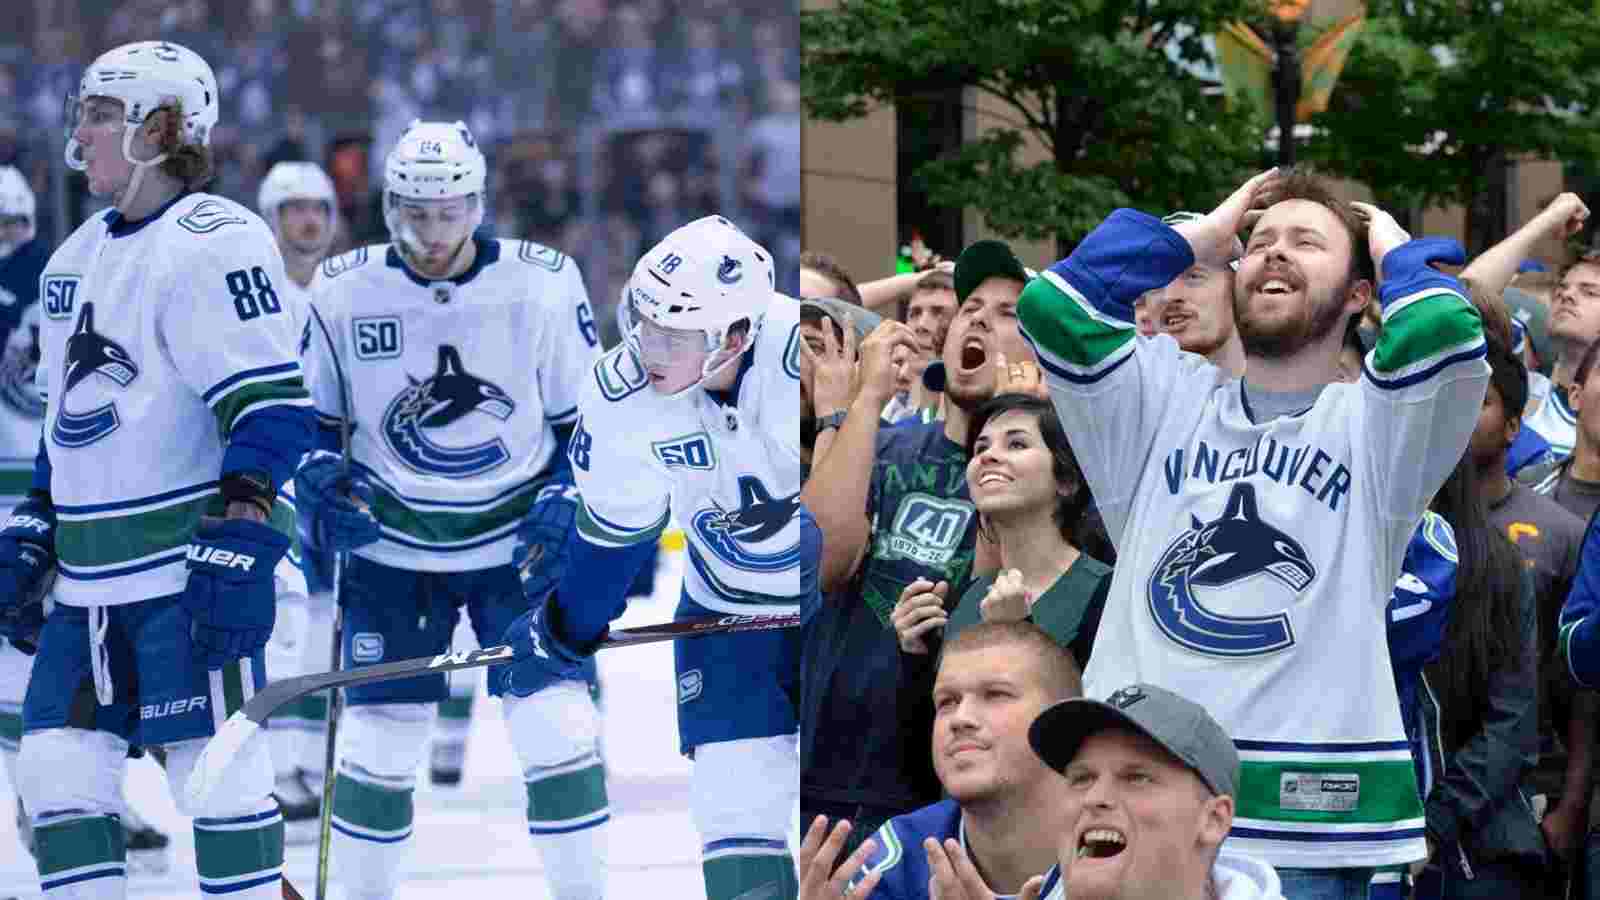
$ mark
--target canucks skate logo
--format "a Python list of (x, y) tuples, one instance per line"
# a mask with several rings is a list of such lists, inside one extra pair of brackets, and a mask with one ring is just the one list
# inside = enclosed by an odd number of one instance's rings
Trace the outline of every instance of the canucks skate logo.
[(509, 460), (510, 454), (499, 438), (463, 447), (445, 447), (431, 439), (427, 432), (445, 428), (474, 412), (483, 413), (501, 421), (508, 419), (516, 406), (506, 392), (495, 385), (466, 371), (456, 347), (441, 344), (436, 369), (431, 377), (420, 381), (407, 375), (410, 386), (400, 392), (389, 405), (382, 420), (382, 432), (387, 445), (407, 465), (420, 473), (455, 478), (467, 478), (490, 470)]
[(775, 499), (757, 477), (739, 476), (740, 506), (730, 511), (717, 507), (700, 510), (692, 516), (691, 525), (707, 547), (720, 559), (740, 570), (759, 573), (781, 572), (799, 565), (799, 541), (773, 553), (757, 553), (748, 549), (748, 545), (758, 544), (780, 533), (798, 515), (799, 493)]
[(117, 343), (94, 331), (94, 303), (87, 302), (82, 305), (73, 334), (67, 339), (60, 401), (56, 418), (51, 430), (53, 440), (60, 446), (74, 448), (88, 446), (119, 428), (120, 420), (113, 401), (82, 413), (74, 413), (68, 408), (72, 390), (90, 377), (98, 374), (123, 389), (135, 380), (139, 371), (128, 353)]
[(1220, 518), (1206, 523), (1191, 515), (1191, 528), (1179, 535), (1158, 560), (1148, 583), (1149, 604), (1155, 623), (1170, 639), (1190, 650), (1209, 655), (1237, 658), (1267, 655), (1294, 645), (1295, 639), (1286, 611), (1262, 616), (1228, 616), (1208, 610), (1195, 594), (1194, 588), (1238, 586), (1240, 590), (1259, 592), (1260, 584), (1246, 585), (1247, 580), (1264, 575), (1288, 587), (1295, 594), (1300, 594), (1317, 575), (1304, 549), (1291, 536), (1260, 519), (1254, 485), (1242, 482), (1233, 487)]
[(736, 284), (742, 277), (741, 262), (729, 256), (724, 255), (717, 271), (718, 282), (729, 285)]

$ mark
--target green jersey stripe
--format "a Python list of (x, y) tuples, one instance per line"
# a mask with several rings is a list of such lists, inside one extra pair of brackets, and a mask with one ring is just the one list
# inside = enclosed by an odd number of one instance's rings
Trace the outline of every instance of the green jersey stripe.
[[(80, 519), (59, 515), (56, 536), (57, 555), (62, 564), (84, 572), (97, 568), (118, 566), (185, 547), (202, 516), (223, 517), (226, 505), (214, 488), (201, 495), (157, 508), (131, 514)], [(293, 508), (279, 501), (274, 507), (270, 523), (277, 530), (291, 538), (291, 551), (298, 553), (298, 538)]]
[(1410, 758), (1377, 761), (1335, 760), (1283, 760), (1271, 762), (1242, 761), (1236, 801), (1239, 818), (1330, 825), (1381, 824), (1387, 826), (1423, 815)]
[(596, 545), (611, 547), (627, 546), (647, 541), (655, 541), (665, 531), (670, 519), (670, 510), (664, 510), (659, 519), (651, 525), (639, 530), (630, 532), (620, 530), (602, 523), (599, 519), (590, 512), (586, 504), (580, 503), (577, 518), (577, 528), (582, 536)]
[(1130, 352), (1137, 333), (1134, 326), (1105, 315), (1097, 310), (1072, 286), (1053, 272), (1046, 272), (1027, 286), (1019, 300), (1018, 315), (1028, 336), (1039, 348), (1057, 358), (1068, 368), (1082, 375), (1090, 375), (1107, 367), (1124, 353)]
[(1382, 334), (1373, 352), (1373, 369), (1387, 378), (1408, 375), (1408, 370), (1422, 370), (1454, 352), (1471, 346), (1481, 340), (1482, 328), (1476, 310), (1456, 293), (1444, 291), (1408, 302), (1403, 311), (1385, 317)]
[(310, 406), (310, 400), (299, 374), (291, 377), (259, 382), (244, 382), (212, 403), (212, 410), (218, 423), (221, 435), (229, 434), (234, 424), (248, 408), (272, 402), (292, 402), (296, 405)]
[(518, 522), (532, 506), (540, 484), (531, 482), (527, 487), (497, 504), (468, 512), (421, 510), (410, 505), (380, 485), (374, 484), (375, 501), (372, 508), (375, 516), (385, 529), (392, 530), (417, 542), (432, 545), (449, 545), (470, 541)]

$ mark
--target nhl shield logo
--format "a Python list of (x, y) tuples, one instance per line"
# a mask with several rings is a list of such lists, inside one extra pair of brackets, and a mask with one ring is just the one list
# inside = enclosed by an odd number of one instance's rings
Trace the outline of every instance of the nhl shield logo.
[(437, 304), (443, 304), (447, 303), (451, 300), (453, 291), (453, 286), (448, 283), (439, 283), (433, 285), (433, 298)]

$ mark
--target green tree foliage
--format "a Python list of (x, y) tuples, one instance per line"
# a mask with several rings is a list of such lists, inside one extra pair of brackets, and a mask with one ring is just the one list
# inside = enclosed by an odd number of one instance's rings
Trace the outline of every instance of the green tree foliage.
[[(992, 229), (1009, 237), (1056, 240), (1062, 248), (1077, 242), (1114, 207), (1131, 206), (1160, 214), (1178, 209), (1208, 209), (1261, 163), (1263, 124), (1251, 110), (1229, 111), (1182, 62), (1208, 61), (1201, 38), (1223, 21), (1260, 14), (1259, 0), (964, 0), (948, 3), (902, 0), (842, 0), (839, 8), (801, 13), (802, 89), (810, 116), (836, 122), (863, 116), (876, 104), (918, 102), (919, 96), (970, 86), (1002, 100), (1010, 126), (997, 128), (913, 173), (938, 206), (978, 208)], [(1025, 134), (1045, 149), (1047, 159), (1034, 165), (1018, 161)]]
[(1498, 222), (1491, 192), (1496, 168), (1518, 158), (1537, 157), (1593, 166), (1600, 155), (1600, 10), (1595, 3), (1564, 0), (1375, 0), (1369, 3), (1369, 20), (1343, 71), (1328, 111), (1314, 119), (1315, 133), (1299, 155), (1320, 168), (1370, 185), (1387, 205), (1407, 206), (1462, 204), (1468, 209), (1467, 245), (1475, 253), (1505, 236), (1499, 232), (1518, 223)]

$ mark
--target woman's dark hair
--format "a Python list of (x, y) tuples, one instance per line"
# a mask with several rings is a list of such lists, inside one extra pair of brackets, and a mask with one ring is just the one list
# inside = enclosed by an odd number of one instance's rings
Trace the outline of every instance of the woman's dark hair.
[(1428, 667), (1430, 685), (1439, 694), (1442, 738), (1446, 752), (1455, 750), (1480, 729), (1488, 710), (1489, 679), (1496, 672), (1517, 668), (1522, 656), (1521, 602), (1523, 564), (1519, 550), (1489, 520), (1479, 489), (1476, 470), (1469, 456), (1464, 455), (1435, 497), (1432, 508), (1452, 526), (1459, 557), (1454, 598), (1439, 660)]
[[(1058, 493), (1053, 518), (1063, 538), (1076, 547), (1075, 533), (1090, 499), (1082, 474), (1053, 405), (1046, 401), (1026, 394), (998, 394), (978, 407), (969, 425), (966, 443), (967, 460), (975, 456), (975, 448), (982, 430), (991, 419), (1008, 412), (1030, 413), (1036, 417), (1040, 433), (1053, 461), (1052, 473), (1057, 485), (1073, 485), (1073, 490), (1064, 496)], [(993, 537), (986, 518), (980, 515), (979, 526), (987, 537)]]

